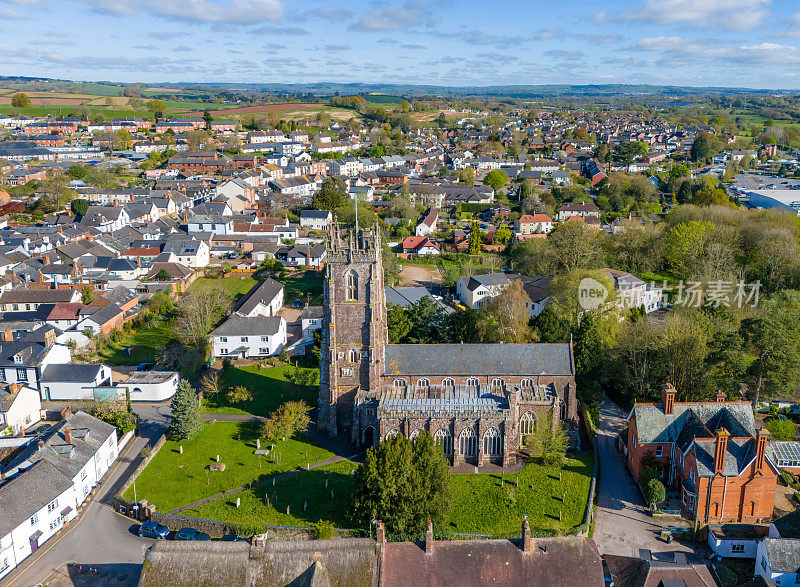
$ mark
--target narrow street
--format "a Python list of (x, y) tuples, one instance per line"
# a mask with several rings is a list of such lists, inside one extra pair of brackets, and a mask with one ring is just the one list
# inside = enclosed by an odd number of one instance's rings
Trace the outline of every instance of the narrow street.
[[(607, 398), (600, 409), (598, 428), (598, 442), (600, 458), (600, 479), (596, 514), (595, 529), (593, 537), (601, 553), (631, 556), (638, 556), (638, 551), (642, 548), (657, 552), (691, 551), (691, 549), (674, 541), (669, 545), (658, 536), (663, 526), (647, 514), (645, 503), (615, 446), (617, 435), (625, 426), (626, 413)], [(664, 527), (670, 526), (670, 522), (666, 521)]]

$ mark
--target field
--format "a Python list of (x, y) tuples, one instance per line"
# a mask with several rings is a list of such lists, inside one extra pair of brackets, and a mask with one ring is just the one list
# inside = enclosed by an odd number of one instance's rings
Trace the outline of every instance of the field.
[(322, 277), (321, 273), (312, 270), (289, 275), (283, 281), (285, 286), (284, 299), (286, 304), (290, 304), (296, 299), (301, 299), (304, 304), (307, 300), (310, 305), (321, 305), (323, 301), (323, 290)]
[[(450, 531), (464, 533), (479, 533), (497, 535), (519, 533), (522, 516), (527, 515), (533, 529), (564, 531), (581, 524), (584, 515), (593, 465), (593, 454), (585, 453), (573, 458), (567, 458), (564, 467), (542, 465), (530, 462), (518, 473), (505, 475), (501, 484), (501, 476), (496, 474), (460, 474), (451, 476), (454, 496), (448, 522)], [(519, 486), (514, 484), (518, 478)]]
[(197, 292), (212, 289), (220, 289), (228, 295), (236, 302), (260, 282), (251, 277), (229, 277), (218, 279), (212, 279), (200, 277), (190, 287), (190, 292)]
[(351, 473), (357, 466), (351, 462), (345, 460), (276, 480), (275, 486), (268, 484), (237, 494), (241, 501), (238, 509), (235, 505), (235, 498), (224, 498), (181, 512), (184, 515), (222, 521), (249, 526), (272, 525), (307, 526), (322, 520), (332, 521), (339, 528), (349, 527), (346, 506), (352, 485)]
[[(137, 365), (144, 362), (154, 362), (159, 354), (175, 336), (173, 331), (171, 319), (158, 322), (156, 327), (149, 329), (133, 329), (129, 331), (117, 342), (110, 342), (98, 353), (102, 362), (112, 365)], [(129, 353), (125, 350), (130, 347), (136, 347)]]
[(294, 367), (285, 366), (262, 369), (256, 365), (244, 367), (233, 367), (222, 372), (221, 383), (223, 389), (240, 385), (244, 385), (253, 391), (253, 400), (248, 402), (233, 404), (228, 401), (223, 392), (217, 397), (203, 399), (203, 409), (204, 413), (223, 414), (251, 414), (265, 416), (274, 410), (282, 403), (289, 400), (304, 400), (310, 407), (315, 407), (317, 403), (318, 386), (297, 386), (289, 381), (287, 377)]
[[(317, 110), (325, 105), (318, 103), (277, 103), (275, 104), (268, 104), (252, 106), (227, 108), (223, 110), (209, 110), (211, 115), (248, 114), (261, 112), (278, 111)], [(186, 115), (190, 116), (202, 116), (204, 111), (191, 112)]]
[[(302, 436), (277, 443), (274, 451), (269, 455), (260, 457), (254, 454), (258, 432), (255, 424), (239, 422), (208, 422), (196, 437), (190, 440), (167, 441), (136, 481), (136, 499), (146, 499), (157, 506), (158, 511), (165, 512), (226, 491), (254, 483), (282, 472), (290, 471), (334, 456), (329, 451), (311, 444)], [(225, 471), (207, 471), (208, 465), (215, 462), (217, 454), (226, 466)], [(133, 500), (133, 486), (123, 496)], [(266, 442), (262, 442), (263, 447), (269, 446)], [(178, 449), (183, 445), (183, 453)]]

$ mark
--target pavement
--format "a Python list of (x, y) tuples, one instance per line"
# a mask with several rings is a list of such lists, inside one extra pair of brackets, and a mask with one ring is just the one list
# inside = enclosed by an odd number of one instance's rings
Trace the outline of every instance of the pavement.
[(67, 563), (74, 562), (131, 569), (131, 565), (141, 566), (145, 549), (153, 544), (154, 540), (137, 536), (138, 524), (114, 511), (112, 505), (115, 494), (141, 461), (140, 451), (148, 442), (151, 446), (166, 430), (169, 420), (169, 404), (143, 404), (134, 406), (134, 410), (141, 416), (140, 436), (134, 437), (123, 450), (110, 471), (93, 493), (92, 497), (83, 505), (79, 516), (48, 541), (33, 555), (27, 558), (11, 573), (0, 582), (0, 587), (15, 587), (37, 585), (45, 582), (56, 573), (63, 581), (65, 576), (61, 571)]
[(598, 441), (600, 460), (600, 479), (593, 537), (601, 553), (628, 556), (638, 556), (639, 549), (644, 548), (656, 552), (693, 552), (692, 548), (674, 540), (669, 545), (659, 537), (661, 530), (670, 527), (687, 525), (678, 521), (660, 521), (649, 516), (643, 499), (624, 463), (621, 455), (616, 449), (616, 437), (626, 424), (625, 419), (627, 415), (619, 406), (607, 399), (600, 408), (598, 431)]

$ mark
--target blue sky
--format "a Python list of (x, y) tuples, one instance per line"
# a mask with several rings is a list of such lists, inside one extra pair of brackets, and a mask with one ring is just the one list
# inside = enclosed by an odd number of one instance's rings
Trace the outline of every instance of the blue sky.
[(637, 83), (734, 86), (800, 89), (800, 2), (794, 0), (547, 0), (507, 1), (417, 0), (361, 2), (269, 0), (0, 0), (0, 74), (111, 81), (294, 82), (339, 81), (462, 85), (588, 83)]

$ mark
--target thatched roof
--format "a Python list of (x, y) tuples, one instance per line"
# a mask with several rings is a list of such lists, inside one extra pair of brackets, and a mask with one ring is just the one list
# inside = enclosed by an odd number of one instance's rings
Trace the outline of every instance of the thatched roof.
[(140, 587), (171, 585), (194, 586), (238, 585), (252, 587), (268, 586), (317, 587), (372, 587), (378, 585), (378, 564), (379, 552), (375, 541), (368, 539), (334, 539), (327, 540), (267, 541), (264, 546), (252, 546), (248, 543), (211, 541), (205, 542), (158, 542), (148, 551), (139, 583)]

